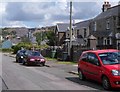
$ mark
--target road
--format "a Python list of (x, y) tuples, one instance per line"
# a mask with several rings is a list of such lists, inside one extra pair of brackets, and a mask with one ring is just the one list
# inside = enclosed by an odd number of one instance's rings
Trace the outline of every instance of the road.
[(77, 75), (71, 74), (67, 72), (62, 69), (55, 67), (51, 67), (43, 66), (45, 67), (35, 66), (25, 66), (21, 64), (15, 62), (15, 58), (10, 57), (2, 54), (2, 77), (1, 75), (2, 83), (2, 89), (5, 90), (103, 90), (103, 89), (100, 84), (96, 83), (97, 82), (87, 81), (81, 81), (79, 80)]

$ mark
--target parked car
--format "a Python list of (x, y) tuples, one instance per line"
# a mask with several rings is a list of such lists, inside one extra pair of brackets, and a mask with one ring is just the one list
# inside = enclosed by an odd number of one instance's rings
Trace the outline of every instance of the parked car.
[(82, 80), (87, 79), (85, 78), (90, 79), (100, 82), (101, 83), (102, 83), (104, 89), (108, 90), (112, 88), (120, 88), (120, 52), (119, 50), (111, 49), (107, 49), (105, 50), (92, 50), (83, 52), (79, 60), (78, 65), (78, 69), (79, 79)]
[(23, 65), (27, 64), (25, 65), (40, 65), (44, 66), (46, 61), (44, 57), (41, 55), (39, 51), (31, 51), (29, 50), (25, 52), (25, 54), (23, 64)]
[(24, 59), (24, 55), (26, 51), (27, 50), (18, 50), (18, 52), (16, 54), (16, 62), (21, 63), (22, 63), (22, 62)]

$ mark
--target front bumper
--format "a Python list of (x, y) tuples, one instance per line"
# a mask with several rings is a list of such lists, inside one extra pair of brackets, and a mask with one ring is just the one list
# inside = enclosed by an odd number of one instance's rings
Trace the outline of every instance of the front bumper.
[(32, 65), (36, 65), (45, 64), (45, 61), (28, 61), (27, 64)]
[(114, 88), (120, 88), (120, 76), (112, 76), (110, 79), (111, 87)]

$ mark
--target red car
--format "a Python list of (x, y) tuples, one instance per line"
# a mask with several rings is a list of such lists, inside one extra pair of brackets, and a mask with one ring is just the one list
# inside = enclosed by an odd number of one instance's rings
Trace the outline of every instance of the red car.
[(99, 82), (102, 83), (104, 89), (108, 90), (112, 88), (120, 88), (120, 50), (111, 49), (108, 49), (104, 50), (92, 50), (83, 52), (81, 56), (80, 57), (78, 64), (78, 70), (79, 78), (80, 80), (84, 80), (85, 78), (94, 80)]
[(24, 54), (24, 59), (22, 63), (28, 65), (37, 65), (38, 64), (44, 66), (46, 61), (44, 57), (41, 55), (39, 51), (28, 51), (30, 50), (26, 51), (25, 56)]

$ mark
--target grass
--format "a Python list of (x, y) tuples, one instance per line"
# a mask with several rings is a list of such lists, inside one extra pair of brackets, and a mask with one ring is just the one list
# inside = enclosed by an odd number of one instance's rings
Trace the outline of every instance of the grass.
[(45, 57), (46, 60), (51, 61), (57, 61), (57, 59), (48, 57)]
[(56, 63), (61, 64), (70, 64), (74, 65), (78, 63), (77, 62), (71, 61), (59, 61), (55, 58), (45, 57), (47, 61), (56, 61)]
[(56, 63), (61, 64), (71, 64), (73, 65), (78, 64), (76, 62), (72, 61), (60, 61)]

